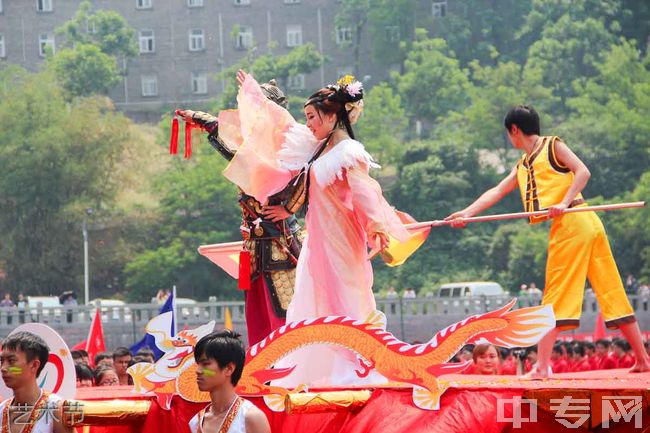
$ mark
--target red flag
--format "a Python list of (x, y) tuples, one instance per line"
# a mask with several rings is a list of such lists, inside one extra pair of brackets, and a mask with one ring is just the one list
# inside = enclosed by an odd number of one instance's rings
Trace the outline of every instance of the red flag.
[(593, 340), (594, 342), (600, 339), (602, 339), (606, 338), (606, 329), (602, 313), (600, 312), (599, 311), (596, 321), (595, 328), (593, 334)]
[(71, 350), (86, 350), (87, 340), (84, 340), (82, 341), (71, 348)]
[(101, 322), (101, 315), (99, 307), (95, 313), (88, 336), (85, 349), (88, 352), (90, 365), (91, 363), (94, 368), (94, 358), (98, 353), (106, 351), (102, 325)]

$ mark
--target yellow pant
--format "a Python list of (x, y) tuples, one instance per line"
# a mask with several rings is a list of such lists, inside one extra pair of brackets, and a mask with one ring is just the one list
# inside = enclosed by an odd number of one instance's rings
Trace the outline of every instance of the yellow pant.
[(563, 330), (578, 328), (581, 314), (586, 277), (595, 293), (607, 327), (614, 329), (622, 324), (636, 321), (633, 310), (626, 295), (602, 222), (594, 212), (579, 212), (561, 215), (552, 221), (549, 241), (545, 288), (542, 303), (553, 305), (557, 327)]

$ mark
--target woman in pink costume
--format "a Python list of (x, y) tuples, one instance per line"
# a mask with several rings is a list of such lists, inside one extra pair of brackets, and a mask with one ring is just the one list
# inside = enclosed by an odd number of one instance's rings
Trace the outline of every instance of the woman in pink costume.
[[(288, 179), (302, 173), (297, 179), (305, 182), (307, 211), (306, 222), (307, 235), (298, 261), (294, 296), (287, 311), (287, 322), (332, 315), (345, 315), (360, 320), (367, 319), (376, 307), (372, 290), (373, 274), (367, 248), (382, 249), (389, 245), (389, 235), (400, 241), (406, 241), (410, 236), (395, 211), (384, 199), (380, 186), (369, 174), (369, 169), (378, 167), (359, 141), (355, 141), (352, 127), (361, 112), (363, 94), (361, 83), (348, 80), (322, 89), (312, 95), (305, 104), (304, 109), (310, 134), (302, 126), (289, 121), (283, 128), (276, 123), (281, 116), (259, 114), (275, 108), (256, 97), (263, 105), (251, 116), (276, 118), (275, 130), (281, 129), (284, 136), (272, 154), (260, 155), (255, 149), (255, 124), (244, 120), (244, 111), (247, 107), (246, 94), (255, 91), (250, 75), (240, 74), (242, 90), (238, 99), (243, 143), (225, 174), (238, 177), (235, 173), (252, 163), (259, 175), (268, 164), (267, 172), (275, 178), (274, 185), (286, 185)], [(288, 387), (304, 384), (315, 386), (381, 383), (386, 379), (374, 373), (361, 380), (354, 371), (359, 369), (359, 361), (347, 350), (325, 345), (312, 345), (290, 353), (277, 367), (297, 366), (290, 375), (274, 384)], [(272, 186), (260, 179), (249, 186), (259, 191), (247, 191), (263, 202), (265, 195), (274, 192)], [(266, 206), (265, 216), (278, 221), (289, 216), (285, 206)], [(253, 156), (254, 161), (237, 160), (241, 156)], [(252, 133), (247, 141), (246, 132)], [(247, 147), (249, 152), (240, 152)]]

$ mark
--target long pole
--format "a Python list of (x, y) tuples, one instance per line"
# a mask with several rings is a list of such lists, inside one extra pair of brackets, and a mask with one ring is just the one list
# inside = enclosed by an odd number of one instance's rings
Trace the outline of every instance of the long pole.
[[(542, 211), (528, 212), (508, 213), (465, 218), (461, 220), (464, 224), (469, 223), (495, 221), (544, 216), (548, 216), (548, 210), (540, 210)], [(643, 200), (638, 202), (633, 202), (614, 204), (590, 206), (571, 208), (566, 209), (563, 213), (571, 213), (591, 211), (606, 211), (633, 208), (640, 208), (646, 206)], [(428, 227), (438, 227), (452, 224), (452, 220), (434, 220), (430, 221), (408, 224), (404, 225), (408, 229), (416, 229)]]
[(84, 216), (83, 225), (83, 230), (84, 252), (84, 304), (87, 305), (89, 301), (89, 271), (88, 248), (88, 238), (87, 221)]

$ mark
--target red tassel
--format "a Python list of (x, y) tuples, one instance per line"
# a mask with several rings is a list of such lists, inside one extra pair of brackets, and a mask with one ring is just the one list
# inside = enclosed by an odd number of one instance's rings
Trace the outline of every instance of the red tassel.
[(192, 123), (186, 121), (185, 126), (185, 151), (184, 158), (189, 159), (191, 155), (192, 151), (192, 147), (191, 140), (192, 142), (191, 132), (193, 125)]
[(171, 136), (170, 143), (170, 154), (174, 155), (178, 153), (178, 137), (179, 125), (178, 120), (176, 116), (174, 116), (172, 122)]
[(250, 251), (241, 251), (239, 257), (239, 269), (238, 288), (242, 290), (249, 290), (251, 283), (251, 267), (250, 262), (251, 258)]

